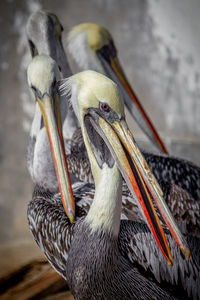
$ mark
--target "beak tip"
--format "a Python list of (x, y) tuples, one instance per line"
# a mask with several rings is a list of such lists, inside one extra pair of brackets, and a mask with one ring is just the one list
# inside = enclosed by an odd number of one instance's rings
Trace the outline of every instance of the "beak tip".
[(185, 250), (187, 260), (189, 260), (190, 259), (191, 253), (188, 247), (186, 250), (186, 252)]
[(168, 263), (170, 267), (174, 267), (173, 266), (174, 263), (172, 258), (170, 259), (169, 259)]
[(72, 224), (74, 221), (74, 216), (69, 216), (70, 223)]
[(71, 225), (74, 221), (75, 214), (70, 208), (70, 211), (68, 211), (68, 217), (70, 221)]

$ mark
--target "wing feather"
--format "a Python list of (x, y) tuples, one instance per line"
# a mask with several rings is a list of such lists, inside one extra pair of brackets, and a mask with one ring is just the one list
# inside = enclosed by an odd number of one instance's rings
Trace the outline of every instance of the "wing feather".
[(175, 288), (175, 287), (184, 289), (188, 296), (193, 295), (193, 299), (199, 299), (200, 295), (200, 284), (199, 286), (200, 278), (200, 241), (198, 238), (187, 236), (187, 240), (192, 253), (191, 257), (188, 262), (186, 258), (182, 253), (173, 239), (167, 231), (167, 237), (174, 261), (173, 267), (170, 267), (160, 251), (149, 229), (145, 224), (125, 220), (121, 222), (119, 241), (120, 252), (131, 261), (132, 264), (137, 265), (145, 271), (145, 273), (154, 278), (160, 283), (167, 283)]

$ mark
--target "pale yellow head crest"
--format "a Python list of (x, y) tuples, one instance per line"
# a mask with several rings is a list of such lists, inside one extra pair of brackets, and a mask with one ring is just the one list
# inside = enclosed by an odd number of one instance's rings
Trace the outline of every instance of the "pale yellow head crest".
[(70, 39), (74, 39), (79, 35), (83, 33), (85, 33), (86, 34), (89, 47), (91, 50), (96, 51), (100, 49), (105, 45), (109, 43), (110, 40), (112, 40), (112, 37), (108, 31), (103, 27), (94, 23), (82, 23), (72, 28), (72, 29), (69, 34)]
[(106, 102), (111, 108), (115, 112), (116, 112), (119, 118), (124, 117), (124, 105), (122, 97), (120, 92), (116, 84), (112, 80), (105, 76), (95, 71), (87, 70), (72, 76), (66, 80), (63, 80), (60, 89), (63, 94), (68, 93), (70, 88), (72, 105), (80, 122), (82, 121), (87, 112), (89, 108), (99, 108), (100, 102)]
[(60, 37), (62, 33), (63, 29), (63, 27), (58, 18), (55, 14), (50, 11), (46, 10), (45, 10), (40, 11), (46, 13), (46, 15), (50, 17), (54, 25), (55, 33), (57, 37)]
[(55, 61), (50, 57), (46, 55), (42, 54), (43, 55), (36, 56), (34, 57), (28, 67), (27, 72), (27, 78), (29, 86), (32, 87), (36, 88), (41, 94), (48, 93), (50, 92), (51, 86), (54, 80), (58, 80), (60, 79), (60, 75), (58, 67)]
[[(28, 20), (26, 28), (28, 38), (32, 40), (32, 39), (35, 35), (37, 32), (37, 37), (39, 37), (43, 35), (45, 31), (47, 31), (49, 27), (49, 25), (53, 25), (51, 27), (53, 28), (55, 36), (58, 37), (60, 37), (63, 30), (63, 28), (58, 18), (55, 14), (50, 11), (46, 10), (39, 10), (31, 15)], [(40, 30), (43, 30), (43, 32), (39, 33)]]
[(104, 46), (109, 44), (112, 38), (109, 32), (103, 27), (99, 25), (91, 23), (83, 23), (72, 28), (68, 35), (67, 42), (68, 40), (67, 47), (69, 56), (75, 61), (77, 65), (76, 72), (91, 69), (101, 73), (105, 74), (104, 69), (97, 55), (97, 51), (101, 49)]

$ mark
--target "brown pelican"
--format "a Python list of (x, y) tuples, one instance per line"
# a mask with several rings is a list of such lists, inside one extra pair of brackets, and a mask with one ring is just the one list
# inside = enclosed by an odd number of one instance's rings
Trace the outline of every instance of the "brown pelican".
[[(199, 236), (200, 232), (200, 209), (199, 204), (196, 200), (200, 199), (200, 169), (193, 164), (180, 159), (163, 155), (156, 155), (149, 153), (143, 151), (143, 154), (152, 171), (164, 192), (164, 197), (168, 204), (183, 233), (188, 233)], [(62, 26), (57, 18), (54, 14), (47, 11), (40, 11), (31, 15), (27, 24), (27, 34), (33, 57), (37, 53), (45, 53), (51, 56), (55, 59), (63, 75), (66, 76), (71, 74), (63, 48), (61, 38)], [(71, 180), (73, 174), (81, 180), (92, 183), (93, 179), (90, 167), (82, 137), (81, 131), (77, 129), (79, 125), (77, 120), (72, 110), (68, 108), (68, 103), (61, 98), (61, 116), (66, 153), (68, 154), (67, 159), (68, 167), (71, 174)], [(34, 160), (36, 160), (37, 170), (37, 174), (48, 174), (48, 185), (44, 181), (45, 186), (55, 190), (58, 188), (57, 179), (53, 164), (52, 158), (47, 136), (43, 127), (42, 114), (36, 101), (36, 109), (28, 146), (27, 159), (28, 167), (34, 182), (37, 183), (36, 177), (33, 170), (34, 166)], [(132, 213), (134, 210), (134, 219), (137, 208), (137, 220), (142, 218), (134, 200), (125, 185), (123, 185), (123, 206), (124, 217), (133, 219)], [(52, 164), (51, 170), (44, 167), (41, 160), (34, 159), (34, 155), (35, 149), (42, 139), (45, 147), (41, 147), (46, 154), (46, 160)], [(87, 202), (87, 207), (89, 207), (95, 191), (86, 189), (85, 194), (85, 202)], [(105, 29), (97, 30), (96, 39), (104, 42)], [(90, 52), (88, 44), (88, 55), (85, 57), (87, 65), (91, 67), (95, 64), (90, 63), (89, 55), (92, 55), (92, 49)], [(84, 41), (77, 50), (78, 58), (80, 55), (78, 51), (84, 52)], [(75, 40), (81, 34), (73, 35), (73, 43)], [(44, 136), (38, 139), (40, 130)], [(101, 28), (92, 24), (92, 28)], [(69, 47), (72, 51), (72, 46), (69, 42)], [(69, 148), (71, 144), (71, 155)], [(98, 67), (98, 59), (96, 64)]]
[[(61, 35), (62, 35), (63, 28), (56, 15), (51, 12), (43, 10), (41, 10), (34, 13), (29, 17), (26, 28), (27, 37), (32, 58), (38, 54), (46, 54), (53, 58), (57, 63), (60, 73), (56, 73), (56, 80), (72, 75), (63, 47)], [(45, 186), (52, 189), (56, 190), (58, 186), (56, 174), (53, 164), (52, 156), (47, 134), (45, 129), (41, 111), (37, 102), (36, 102), (34, 118), (29, 138), (27, 153), (27, 163), (29, 171), (34, 183), (37, 183), (36, 177), (41, 174)], [(79, 159), (74, 155), (69, 155), (70, 153), (71, 141), (73, 134), (79, 127), (78, 121), (72, 109), (69, 109), (67, 101), (63, 101), (61, 96), (60, 106), (61, 104), (61, 116), (63, 137), (64, 139), (65, 150), (68, 155), (68, 166), (70, 173), (71, 179), (73, 179), (73, 174), (88, 182), (92, 182), (93, 180), (89, 165), (84, 158)], [(33, 162), (35, 157), (34, 153), (38, 147), (41, 147), (43, 152), (45, 151), (45, 156), (49, 163), (51, 162), (52, 167), (51, 171), (49, 168), (45, 169), (45, 164), (37, 158), (37, 162)], [(44, 180), (44, 175), (46, 172), (46, 180)]]
[(129, 110), (136, 121), (141, 128), (146, 134), (155, 146), (164, 153), (168, 153), (166, 148), (153, 125), (132, 89), (124, 73), (117, 56), (117, 51), (112, 38), (108, 30), (103, 27), (93, 23), (83, 23), (72, 28), (68, 35), (68, 51), (73, 60), (77, 65), (79, 71), (86, 70), (93, 70), (101, 73), (109, 77), (117, 83), (122, 90), (125, 102)]
[[(172, 298), (172, 295), (181, 296), (171, 291), (162, 291), (145, 277), (141, 276), (134, 264), (130, 264), (130, 260), (129, 255), (134, 257), (134, 242), (130, 250), (127, 241), (127, 235), (134, 239), (134, 232), (135, 224), (129, 221), (124, 224), (124, 228), (120, 230), (120, 214), (122, 197), (120, 192), (122, 187), (122, 182), (120, 170), (128, 185), (126, 176), (128, 167), (123, 159), (125, 154), (131, 164), (131, 154), (129, 157), (132, 148), (130, 144), (134, 143), (126, 124), (123, 109), (123, 102), (120, 97), (116, 84), (99, 74), (88, 70), (70, 78), (65, 82), (66, 88), (71, 96), (71, 102), (81, 125), (84, 140), (88, 153), (95, 181), (95, 195), (89, 211), (86, 217), (79, 220), (73, 229), (74, 234), (67, 261), (66, 276), (69, 285), (76, 299), (154, 299), (152, 298), (165, 299)], [(197, 294), (195, 296), (200, 295), (197, 282), (195, 277), (192, 285)], [(192, 268), (198, 268), (196, 275), (199, 279), (199, 268), (194, 259), (192, 263)], [(183, 270), (189, 263), (181, 261)], [(119, 250), (123, 249), (126, 255)], [(123, 152), (123, 145), (126, 150)], [(142, 225), (139, 226), (142, 231)], [(120, 248), (120, 244), (124, 245)]]
[[(192, 258), (189, 262), (182, 256), (170, 237), (168, 237), (173, 255), (175, 259), (173, 268), (169, 268), (157, 248), (148, 229), (144, 224), (127, 221), (121, 222), (121, 228), (119, 233), (121, 202), (121, 189), (122, 181), (118, 167), (121, 168), (122, 174), (129, 183), (130, 189), (134, 185), (129, 165), (133, 157), (129, 155), (130, 149), (126, 143), (131, 144), (132, 140), (125, 122), (123, 111), (123, 104), (115, 84), (102, 75), (89, 71), (72, 77), (68, 80), (67, 85), (71, 92), (72, 104), (79, 117), (90, 160), (93, 168), (96, 189), (93, 203), (86, 218), (80, 218), (81, 215), (86, 215), (84, 209), (77, 208), (79, 217), (75, 224), (70, 224), (64, 212), (59, 196), (51, 190), (41, 186), (37, 186), (34, 192), (33, 199), (29, 204), (28, 211), (29, 224), (34, 237), (53, 265), (68, 281), (73, 292), (77, 299), (134, 299), (135, 295), (139, 299), (173, 299), (172, 285), (182, 285), (182, 295), (198, 295), (199, 266)], [(54, 62), (49, 58), (41, 56), (33, 60), (28, 70), (29, 85), (33, 87), (34, 77), (49, 91), (52, 86), (52, 80), (44, 83), (39, 77), (45, 78), (41, 73), (37, 75), (37, 70), (30, 72), (35, 69), (35, 62), (41, 70), (41, 63), (47, 63), (45, 70)], [(135, 161), (135, 176), (141, 173), (139, 165)], [(35, 81), (34, 87), (40, 97), (41, 85), (37, 86)], [(160, 241), (160, 228), (155, 226), (157, 236)], [(159, 285), (158, 281), (167, 282), (165, 287)], [(42, 155), (39, 150), (35, 155)], [(55, 70), (51, 66), (50, 73)], [(160, 247), (165, 247), (162, 241)], [(124, 130), (124, 137), (120, 128)], [(77, 240), (81, 240), (77, 246)], [(138, 250), (142, 252), (140, 257)], [(121, 142), (127, 149), (123, 148)], [(188, 279), (188, 283), (184, 282)]]
[[(34, 65), (30, 64), (28, 70), (28, 82), (35, 96), (38, 105), (35, 110), (40, 109), (42, 114), (45, 127), (40, 128), (36, 127), (36, 137), (34, 147), (34, 152), (39, 153), (39, 155), (34, 155), (30, 158), (33, 161), (29, 161), (29, 167), (32, 177), (36, 184), (39, 182), (44, 188), (51, 191), (55, 191), (59, 185), (59, 188), (64, 208), (71, 222), (73, 222), (75, 210), (70, 180), (65, 156), (64, 143), (62, 135), (62, 128), (60, 110), (60, 103), (56, 85), (57, 79), (60, 75), (58, 67), (50, 57), (44, 55), (42, 56), (35, 56)], [(52, 158), (50, 157), (49, 144), (51, 149), (51, 153), (54, 163), (53, 173), (52, 168), (48, 169), (48, 164), (51, 164)], [(49, 69), (41, 68), (41, 58), (45, 65), (48, 65)], [(37, 118), (35, 118), (33, 123), (32, 129), (35, 129)], [(45, 78), (44, 82), (40, 78)], [(37, 117), (37, 110), (35, 116)]]

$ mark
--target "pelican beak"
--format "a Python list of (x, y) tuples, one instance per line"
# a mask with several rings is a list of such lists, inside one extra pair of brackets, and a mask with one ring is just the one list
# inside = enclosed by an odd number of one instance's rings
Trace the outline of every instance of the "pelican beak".
[(108, 76), (117, 83), (120, 87), (124, 95), (125, 103), (128, 109), (138, 124), (145, 133), (156, 147), (163, 153), (168, 154), (168, 152), (164, 144), (158, 134), (156, 130), (139, 101), (137, 97), (133, 91), (125, 75), (117, 57), (117, 56), (113, 57), (109, 57), (109, 59), (105, 59), (101, 52), (97, 52), (97, 56), (98, 56)]
[(91, 123), (102, 138), (108, 147), (119, 168), (124, 179), (133, 195), (136, 196), (156, 241), (160, 249), (170, 265), (174, 264), (173, 263), (171, 252), (158, 216), (154, 207), (153, 198), (170, 231), (181, 250), (186, 253), (188, 259), (190, 255), (190, 252), (187, 243), (178, 228), (163, 198), (163, 194), (155, 178), (151, 172), (148, 166), (136, 144), (132, 135), (124, 119), (112, 121), (105, 121), (105, 119), (94, 112), (90, 112), (93, 118), (92, 118)]
[[(47, 94), (44, 94), (41, 98), (37, 97), (38, 102), (43, 116), (44, 122), (48, 135), (52, 154), (56, 171), (57, 178), (63, 206), (68, 217), (71, 223), (73, 222), (75, 214), (75, 205), (71, 186), (70, 179), (67, 167), (65, 152), (64, 147), (64, 143), (62, 133), (62, 128), (60, 115), (59, 102), (59, 97), (57, 93), (54, 99)], [(55, 106), (53, 109), (53, 102)]]

